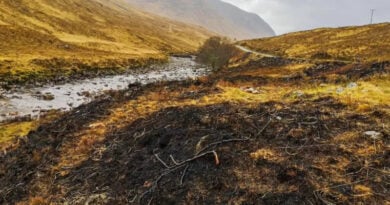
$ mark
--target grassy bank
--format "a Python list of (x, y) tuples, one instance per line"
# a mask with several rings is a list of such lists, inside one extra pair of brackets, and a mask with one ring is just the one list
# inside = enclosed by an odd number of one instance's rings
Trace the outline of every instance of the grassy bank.
[(0, 70), (0, 86), (6, 89), (19, 85), (30, 85), (35, 86), (50, 83), (60, 83), (67, 82), (78, 79), (90, 78), (108, 75), (120, 74), (130, 70), (130, 69), (146, 67), (153, 64), (168, 63), (168, 57), (163, 55), (159, 56), (153, 56), (142, 58), (138, 58), (128, 59), (119, 57), (112, 59), (104, 59), (104, 57), (95, 61), (91, 59), (69, 59), (63, 58), (41, 59), (36, 59), (29, 61), (25, 64), (21, 64), (21, 62), (16, 62), (7, 60), (6, 63), (0, 63), (5, 68)]
[(314, 30), (291, 33), (275, 37), (243, 41), (238, 44), (260, 52), (272, 54), (284, 57), (315, 59), (324, 59), (343, 60), (359, 62), (370, 62), (390, 60), (390, 35), (389, 31), (390, 27), (389, 23), (355, 27), (335, 28), (323, 28)]

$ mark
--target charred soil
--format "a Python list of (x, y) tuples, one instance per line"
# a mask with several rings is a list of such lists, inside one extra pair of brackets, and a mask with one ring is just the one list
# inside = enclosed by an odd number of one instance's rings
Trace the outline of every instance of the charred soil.
[[(364, 113), (358, 113), (349, 105), (331, 96), (324, 96), (313, 98), (301, 98), (288, 101), (270, 100), (254, 103), (239, 102), (229, 99), (204, 103), (206, 97), (223, 95), (226, 90), (220, 84), (236, 72), (227, 72), (222, 75), (217, 75), (193, 81), (162, 83), (141, 87), (136, 85), (123, 92), (110, 92), (94, 102), (80, 107), (52, 122), (44, 124), (24, 138), (18, 140), (13, 147), (8, 147), (0, 157), (0, 203), (5, 204), (43, 202), (41, 203), (70, 204), (165, 204), (355, 204), (359, 202), (366, 204), (385, 204), (389, 199), (389, 131), (386, 126), (389, 122), (389, 114), (380, 108)], [(145, 115), (134, 107), (134, 112), (140, 112), (139, 117), (129, 121), (131, 111), (115, 118), (124, 125), (107, 125), (105, 119), (124, 104), (145, 96), (146, 100), (168, 105)], [(101, 140), (81, 141), (77, 145), (88, 151), (88, 157), (72, 166), (59, 166), (66, 149), (81, 137), (83, 130), (96, 129), (93, 137), (102, 136)], [(375, 131), (381, 134), (375, 137), (367, 135), (365, 131)], [(258, 68), (254, 62), (250, 69), (261, 70), (263, 61)], [(257, 79), (244, 79), (250, 83), (256, 84)], [(142, 106), (136, 101), (131, 106)], [(105, 132), (97, 132), (103, 126)], [(152, 105), (145, 105), (148, 110)], [(186, 102), (200, 101), (192, 104)], [(176, 101), (182, 104), (175, 106)]]

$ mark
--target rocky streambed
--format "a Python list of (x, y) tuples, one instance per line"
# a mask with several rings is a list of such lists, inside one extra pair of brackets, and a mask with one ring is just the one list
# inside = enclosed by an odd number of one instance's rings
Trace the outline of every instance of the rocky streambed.
[(183, 80), (203, 76), (208, 74), (210, 70), (207, 66), (201, 65), (195, 62), (194, 58), (186, 57), (171, 57), (170, 62), (162, 65), (152, 65), (147, 68), (131, 70), (124, 74), (96, 78), (83, 80), (76, 80), (70, 83), (61, 84), (55, 85), (55, 84), (32, 88), (22, 87), (6, 91), (0, 91), (0, 122), (12, 120), (19, 118), (36, 118), (50, 110), (66, 111), (88, 102), (92, 101), (95, 97), (100, 95), (106, 91), (115, 90), (121, 90), (126, 89), (129, 85), (134, 83), (147, 84), (159, 81), (168, 81)]

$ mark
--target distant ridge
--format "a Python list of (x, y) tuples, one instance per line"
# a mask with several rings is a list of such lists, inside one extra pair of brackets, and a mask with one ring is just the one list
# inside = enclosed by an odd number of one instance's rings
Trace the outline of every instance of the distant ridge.
[(180, 21), (193, 24), (199, 25), (209, 30), (231, 38), (240, 40), (274, 36), (276, 34), (273, 30), (262, 18), (255, 14), (244, 11), (228, 3), (223, 2), (219, 0), (125, 0), (129, 3), (145, 11)]

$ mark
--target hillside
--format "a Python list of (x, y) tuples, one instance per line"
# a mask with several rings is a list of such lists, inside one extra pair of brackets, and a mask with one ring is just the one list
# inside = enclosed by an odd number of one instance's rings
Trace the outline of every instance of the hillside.
[(114, 69), (143, 64), (152, 59), (159, 60), (165, 60), (168, 53), (187, 53), (196, 51), (198, 47), (211, 33), (199, 27), (190, 26), (139, 11), (129, 6), (121, 0), (70, 0), (66, 1), (56, 0), (38, 0), (34, 1), (22, 0), (13, 1), (3, 0), (0, 3), (0, 52), (0, 80), (8, 82), (30, 80), (34, 78), (45, 78), (61, 73), (78, 72), (74, 70), (107, 68)]
[(260, 17), (258, 15), (244, 11), (230, 4), (217, 0), (148, 0), (127, 0), (130, 4), (138, 7), (146, 11), (173, 19), (179, 20), (188, 23), (198, 25), (225, 36), (235, 39), (248, 39), (272, 36), (276, 35), (275, 34), (271, 27)]
[[(242, 204), (276, 205), (327, 204), (388, 204), (390, 152), (388, 148), (390, 143), (390, 61), (361, 63), (342, 61), (283, 58), (239, 52), (234, 59), (234, 66), (194, 80), (170, 82), (159, 82), (147, 85), (132, 84), (125, 90), (108, 92), (91, 102), (64, 113), (53, 112), (34, 120), (20, 120), (0, 125), (0, 204)], [(382, 35), (375, 36), (367, 31), (354, 40), (373, 38), (371, 44), (383, 45)], [(323, 43), (315, 40), (310, 46), (318, 49)], [(366, 53), (374, 59), (380, 59), (379, 53)], [(341, 28), (333, 35), (347, 35)], [(297, 52), (297, 56), (307, 56)]]
[(307, 31), (298, 32), (270, 38), (266, 38), (239, 42), (239, 44), (257, 51), (285, 57), (324, 59), (330, 59), (368, 61), (382, 61), (390, 59), (390, 23), (355, 27), (333, 28), (325, 28)]

